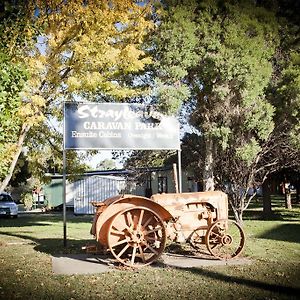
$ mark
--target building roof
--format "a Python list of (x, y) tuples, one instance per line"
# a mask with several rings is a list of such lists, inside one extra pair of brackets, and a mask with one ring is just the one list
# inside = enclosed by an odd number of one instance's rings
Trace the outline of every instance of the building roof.
[[(143, 168), (138, 168), (134, 170), (123, 169), (103, 170), (98, 170), (88, 171), (82, 174), (77, 174), (80, 176), (85, 176), (104, 175), (133, 175), (138, 172), (139, 173), (146, 173), (163, 171), (167, 171), (172, 170), (172, 166), (165, 166), (163, 167)], [(62, 178), (63, 176), (62, 174), (54, 173), (56, 174), (47, 173), (46, 176), (48, 176), (54, 179), (57, 178)]]

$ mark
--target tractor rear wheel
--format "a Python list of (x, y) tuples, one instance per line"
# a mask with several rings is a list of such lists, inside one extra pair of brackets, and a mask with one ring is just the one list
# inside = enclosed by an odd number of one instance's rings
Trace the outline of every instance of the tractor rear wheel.
[(124, 265), (132, 267), (139, 267), (147, 265), (157, 260), (164, 251), (166, 240), (166, 231), (163, 221), (159, 215), (151, 209), (144, 207), (136, 207), (132, 208), (129, 208), (122, 211), (115, 215), (111, 221), (108, 232), (108, 247), (115, 258)]

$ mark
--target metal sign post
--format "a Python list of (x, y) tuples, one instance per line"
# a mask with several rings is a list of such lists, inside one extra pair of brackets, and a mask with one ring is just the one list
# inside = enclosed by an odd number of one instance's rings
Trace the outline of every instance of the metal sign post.
[(66, 208), (66, 151), (67, 150), (63, 149), (63, 243), (65, 248), (67, 245), (67, 225)]

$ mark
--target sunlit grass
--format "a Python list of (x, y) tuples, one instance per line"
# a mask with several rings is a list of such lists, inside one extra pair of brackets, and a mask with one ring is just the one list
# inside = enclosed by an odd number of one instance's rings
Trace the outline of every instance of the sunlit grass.
[(292, 210), (285, 210), (281, 199), (274, 201), (274, 211), (276, 219), (268, 221), (262, 220), (260, 202), (254, 203), (256, 218), (245, 216), (244, 228), (248, 239), (244, 255), (253, 262), (249, 265), (195, 268), (191, 269), (180, 269), (155, 265), (138, 270), (116, 270), (108, 273), (89, 275), (58, 276), (52, 273), (51, 255), (58, 255), (64, 253), (80, 253), (83, 245), (94, 240), (89, 232), (93, 216), (78, 217), (68, 216), (67, 228), (68, 238), (68, 248), (63, 248), (63, 225), (62, 216), (58, 214), (22, 216), (17, 219), (0, 219), (0, 299), (177, 299), (299, 299), (300, 289), (300, 242), (299, 238), (300, 226), (299, 216), (300, 212), (299, 206)]

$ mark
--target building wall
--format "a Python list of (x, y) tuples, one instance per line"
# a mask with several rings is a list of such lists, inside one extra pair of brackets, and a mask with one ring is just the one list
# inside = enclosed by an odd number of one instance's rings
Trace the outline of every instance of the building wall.
[(108, 198), (119, 194), (123, 192), (125, 188), (126, 183), (124, 177), (110, 176), (97, 176), (86, 177), (81, 180), (68, 184), (70, 191), (67, 198), (73, 198), (74, 208), (74, 214), (94, 214), (95, 210), (91, 202), (101, 202)]
[(48, 184), (43, 187), (45, 199), (44, 198), (44, 203), (46, 206), (51, 208), (56, 207), (62, 204), (63, 203), (62, 198), (63, 189), (62, 178), (52, 178), (51, 183)]
[[(137, 195), (147, 197), (151, 197), (151, 195), (163, 192), (168, 193), (176, 193), (174, 179), (173, 170), (157, 170), (149, 173), (149, 178), (148, 182), (140, 184), (132, 180), (126, 180), (125, 176), (115, 176), (103, 175), (85, 176), (80, 180), (73, 182), (67, 182), (66, 191), (66, 199), (67, 207), (74, 207), (74, 214), (94, 214), (94, 208), (91, 204), (92, 201), (100, 202), (112, 196), (122, 193)], [(61, 177), (59, 178), (53, 178), (51, 183), (45, 186), (44, 185), (45, 203), (48, 207), (53, 208), (62, 205), (63, 201), (63, 182)], [(198, 191), (197, 183), (185, 172), (182, 173), (182, 192), (191, 192)], [(152, 190), (148, 190), (150, 186)]]

